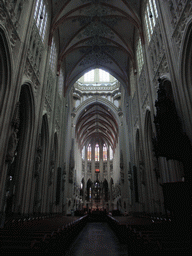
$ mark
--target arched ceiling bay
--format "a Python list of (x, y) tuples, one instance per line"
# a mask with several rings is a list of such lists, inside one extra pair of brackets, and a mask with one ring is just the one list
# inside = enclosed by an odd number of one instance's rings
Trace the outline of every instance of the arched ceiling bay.
[(137, 29), (142, 37), (141, 21), (139, 17), (141, 1), (139, 0), (52, 0), (52, 9), (53, 15), (49, 42), (50, 42), (54, 34), (58, 32), (60, 45), (59, 46), (59, 51), (58, 70), (62, 64), (65, 69), (65, 85), (64, 92), (87, 70), (92, 68), (101, 67), (108, 71), (120, 81), (124, 86), (128, 86), (128, 73), (129, 59), (134, 63), (134, 49), (133, 40), (135, 28)]
[(101, 142), (106, 144), (107, 145), (111, 145), (113, 149), (115, 149), (118, 138), (118, 125), (116, 120), (108, 107), (102, 104), (97, 102), (89, 105), (83, 110), (78, 119), (76, 125), (76, 137), (79, 144), (79, 147), (82, 149), (84, 145), (86, 145), (92, 141), (94, 139), (96, 143), (97, 142)]

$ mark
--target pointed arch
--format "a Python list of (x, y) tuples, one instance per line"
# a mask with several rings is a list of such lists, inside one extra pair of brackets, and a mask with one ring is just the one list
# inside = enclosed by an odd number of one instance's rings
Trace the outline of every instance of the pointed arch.
[(5, 113), (7, 109), (7, 103), (10, 95), (11, 95), (10, 91), (11, 85), (11, 74), (12, 64), (11, 59), (10, 48), (8, 42), (8, 38), (7, 40), (6, 34), (3, 28), (0, 25), (0, 134), (2, 130), (3, 121)]
[[(28, 145), (32, 145), (35, 119), (35, 110), (34, 99), (31, 84), (26, 83), (21, 86), (21, 89), (19, 101), (16, 106), (17, 110), (17, 125), (12, 127), (13, 131), (11, 135), (15, 134), (18, 144), (14, 151), (14, 156), (8, 170), (8, 175), (12, 175), (12, 187), (7, 187), (6, 190), (10, 190), (10, 194), (13, 196), (12, 209), (15, 212), (23, 212), (27, 193), (23, 193), (29, 188), (30, 182), (30, 175), (28, 166), (30, 165), (31, 157), (30, 159), (31, 151), (31, 147)], [(12, 190), (14, 186), (16, 189)]]
[(192, 43), (191, 45), (192, 39), (192, 19), (190, 19), (186, 25), (186, 28), (184, 32), (183, 40), (181, 46), (182, 51), (181, 49), (180, 59), (179, 64), (180, 62), (180, 68), (179, 66), (181, 80), (182, 86), (182, 88), (184, 95), (186, 107), (186, 113), (189, 117), (184, 119), (183, 120), (188, 130), (188, 134), (191, 140), (192, 140), (191, 132), (192, 126), (192, 118), (191, 114), (192, 110), (192, 76), (191, 78), (192, 70)]
[(34, 201), (33, 211), (36, 212), (40, 212), (44, 209), (43, 208), (42, 204), (43, 198), (44, 193), (42, 192), (46, 190), (48, 175), (47, 167), (48, 161), (47, 162), (48, 156), (49, 136), (48, 119), (47, 114), (44, 114), (42, 118), (41, 131), (38, 138), (39, 142), (38, 143), (41, 150), (41, 162), (40, 171), (39, 175), (36, 180), (35, 190)]

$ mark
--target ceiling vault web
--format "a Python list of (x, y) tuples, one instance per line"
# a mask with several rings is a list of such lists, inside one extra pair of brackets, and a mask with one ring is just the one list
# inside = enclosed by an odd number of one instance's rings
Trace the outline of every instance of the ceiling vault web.
[(64, 67), (65, 71), (65, 80), (64, 91), (66, 94), (76, 80), (80, 78), (85, 71), (95, 68), (101, 67), (108, 71), (120, 81), (125, 88), (129, 85), (129, 78), (127, 72), (130, 61), (134, 67), (135, 66), (134, 53), (134, 44), (133, 46), (135, 31), (137, 29), (142, 39), (142, 28), (140, 18), (141, 0), (117, 0), (52, 0), (52, 5), (53, 15), (49, 38), (49, 46), (51, 43), (53, 35), (59, 37), (59, 44), (58, 72), (61, 67)]

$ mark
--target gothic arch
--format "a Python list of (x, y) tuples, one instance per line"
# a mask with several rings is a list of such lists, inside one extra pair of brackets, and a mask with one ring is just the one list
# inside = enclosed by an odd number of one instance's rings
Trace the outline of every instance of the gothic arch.
[(138, 187), (139, 197), (139, 209), (135, 209), (138, 211), (143, 211), (143, 212), (147, 211), (146, 206), (147, 199), (146, 186), (146, 175), (145, 164), (143, 154), (143, 147), (141, 138), (140, 131), (141, 130), (137, 129), (136, 134), (136, 150), (136, 154), (135, 158), (137, 170)]
[(78, 119), (83, 110), (84, 110), (90, 105), (96, 102), (97, 102), (104, 105), (109, 108), (113, 115), (119, 124), (120, 122), (120, 118), (118, 114), (118, 109), (113, 103), (106, 99), (105, 98), (93, 96), (93, 97), (90, 98), (85, 100), (84, 102), (80, 104), (80, 105), (77, 109), (77, 111), (76, 109), (77, 114), (74, 119), (75, 120), (74, 123)]
[[(49, 137), (49, 133), (48, 120), (47, 114), (44, 114), (42, 118), (41, 134), (41, 138), (42, 156), (42, 161), (41, 172), (40, 187), (41, 185), (40, 199), (39, 199), (42, 204), (42, 202), (46, 193), (46, 188), (48, 181), (48, 164), (49, 164), (47, 160), (48, 158)], [(42, 210), (42, 205), (41, 207), (41, 212)]]
[[(15, 212), (24, 212), (24, 207), (26, 194), (24, 192), (27, 188), (30, 182), (29, 177), (30, 175), (28, 166), (30, 166), (31, 161), (30, 157), (31, 153), (31, 149), (29, 145), (32, 145), (33, 137), (33, 131), (35, 116), (35, 111), (34, 100), (32, 92), (31, 84), (23, 84), (21, 87), (19, 102), (17, 103), (15, 108), (15, 112), (12, 123), (12, 133), (10, 139), (14, 134), (15, 140), (15, 144), (12, 144), (12, 148), (10, 143), (8, 146), (7, 156), (8, 164), (8, 179), (10, 175), (12, 178), (11, 187), (7, 186), (6, 191), (10, 190), (10, 194), (14, 197), (11, 208)], [(13, 159), (9, 159), (11, 150), (14, 154)]]
[[(12, 66), (8, 41), (6, 35), (6, 34), (1, 26), (0, 27), (0, 97), (0, 122), (1, 126), (4, 122), (1, 120), (4, 119), (4, 116), (7, 109), (7, 103), (10, 96), (11, 78), (11, 68)], [(2, 127), (0, 130), (1, 131), (2, 131)]]
[(39, 172), (36, 176), (34, 196), (34, 202), (33, 209), (34, 213), (43, 211), (42, 210), (42, 205), (45, 194), (46, 186), (48, 186), (48, 181), (49, 171), (47, 171), (49, 166), (49, 161), (47, 161), (48, 157), (49, 136), (48, 120), (47, 115), (48, 114), (44, 114), (42, 117), (41, 131), (39, 135), (38, 134), (37, 144), (36, 148), (39, 149), (40, 153), (40, 161)]
[[(191, 113), (192, 111), (192, 76), (191, 78), (192, 70), (192, 19), (190, 19), (186, 26), (185, 32), (184, 33), (183, 40), (181, 46), (182, 52), (181, 50), (180, 61), (180, 67), (179, 67), (183, 92), (184, 92), (185, 101), (187, 105), (187, 109), (188, 119), (190, 123), (188, 124), (189, 128), (188, 127), (189, 132), (188, 133), (190, 137), (190, 139), (192, 139), (191, 135), (192, 121)], [(184, 120), (185, 123), (188, 122), (187, 120)]]
[(49, 209), (52, 213), (53, 209), (54, 199), (56, 197), (57, 191), (56, 192), (57, 186), (57, 177), (60, 170), (61, 169), (57, 168), (58, 166), (58, 139), (57, 132), (54, 133), (53, 143), (53, 147), (50, 154), (51, 154), (50, 157), (49, 175), (49, 186), (52, 185), (52, 186), (49, 192), (49, 197), (47, 198), (48, 202), (47, 204), (51, 207)]

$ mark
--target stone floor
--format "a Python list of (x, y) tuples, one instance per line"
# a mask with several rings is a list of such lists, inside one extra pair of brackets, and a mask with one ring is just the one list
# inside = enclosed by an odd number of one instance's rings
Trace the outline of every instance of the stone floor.
[(66, 256), (94, 256), (92, 255), (99, 256), (119, 256), (128, 255), (127, 250), (127, 245), (123, 244), (121, 244), (116, 236), (107, 223), (103, 222), (90, 222), (92, 223), (87, 223), (87, 224), (84, 229), (80, 232), (78, 236), (75, 240), (70, 247), (70, 248), (66, 254)]

